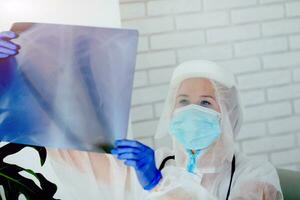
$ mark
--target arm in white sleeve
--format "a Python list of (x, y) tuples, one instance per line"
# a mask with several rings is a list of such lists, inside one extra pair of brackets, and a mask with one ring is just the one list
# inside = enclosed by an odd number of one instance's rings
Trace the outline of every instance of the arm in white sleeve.
[(232, 189), (230, 199), (235, 200), (282, 200), (283, 198), (278, 175), (275, 167), (268, 162), (264, 161), (246, 160), (241, 160), (244, 162), (240, 162), (234, 176), (235, 176)]

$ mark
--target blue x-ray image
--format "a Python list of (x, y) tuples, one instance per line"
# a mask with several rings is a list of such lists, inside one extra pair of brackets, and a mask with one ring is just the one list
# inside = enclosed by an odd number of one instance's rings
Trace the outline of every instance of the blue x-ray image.
[(13, 41), (21, 46), (19, 53), (14, 57), (0, 61), (0, 140), (2, 141), (49, 147), (101, 152), (108, 151), (115, 139), (126, 138), (132, 90), (134, 70), (136, 55), (138, 34), (136, 30), (109, 28), (102, 28), (64, 25), (32, 23), (15, 23), (11, 30), (19, 34), (18, 38)]

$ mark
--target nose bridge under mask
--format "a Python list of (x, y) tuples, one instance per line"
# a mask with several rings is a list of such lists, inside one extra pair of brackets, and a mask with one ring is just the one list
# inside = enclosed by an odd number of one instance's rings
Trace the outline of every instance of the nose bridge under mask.
[(191, 104), (186, 106), (185, 106), (178, 108), (177, 108), (174, 110), (173, 115), (174, 116), (181, 112), (188, 110), (196, 110), (201, 112), (206, 113), (213, 116), (218, 117), (216, 118), (221, 119), (221, 113), (209, 108), (195, 104)]

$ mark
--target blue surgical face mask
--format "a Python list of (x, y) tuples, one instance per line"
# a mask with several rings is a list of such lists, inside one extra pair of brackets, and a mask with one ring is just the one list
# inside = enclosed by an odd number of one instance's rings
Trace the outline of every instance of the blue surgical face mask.
[(220, 113), (211, 109), (201, 106), (194, 104), (193, 104), (179, 108), (174, 111), (173, 116), (170, 123), (169, 130), (171, 134), (175, 136), (178, 141), (187, 149), (192, 150), (201, 150), (206, 148), (219, 138), (221, 131), (220, 124), (220, 120), (221, 116)]

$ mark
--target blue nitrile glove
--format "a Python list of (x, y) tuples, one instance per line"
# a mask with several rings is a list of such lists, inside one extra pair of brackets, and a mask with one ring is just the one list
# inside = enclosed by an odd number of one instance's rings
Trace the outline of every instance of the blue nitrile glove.
[(18, 38), (17, 34), (11, 31), (6, 31), (4, 32), (0, 32), (0, 59), (6, 58), (10, 56), (13, 56), (17, 54), (20, 47), (14, 43), (9, 40), (16, 38), (17, 36)]
[(115, 155), (116, 155), (118, 159), (123, 160), (125, 165), (134, 167), (139, 181), (142, 186), (145, 190), (150, 190), (156, 186), (162, 177), (161, 172), (156, 168), (155, 161), (154, 151), (149, 147), (137, 141), (133, 140), (128, 140), (125, 139), (121, 140), (115, 140), (115, 148), (110, 152)]

